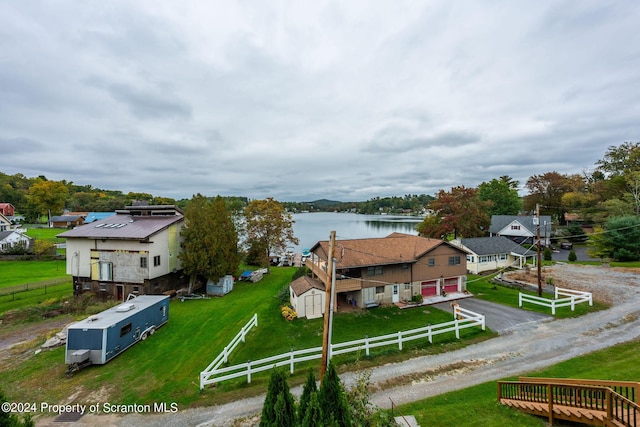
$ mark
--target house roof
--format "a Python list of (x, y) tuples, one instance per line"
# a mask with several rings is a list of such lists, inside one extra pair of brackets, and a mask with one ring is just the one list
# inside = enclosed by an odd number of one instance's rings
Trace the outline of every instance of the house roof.
[(72, 222), (76, 221), (80, 218), (82, 218), (82, 216), (78, 215), (64, 215), (60, 216), (52, 216), (51, 218), (51, 222)]
[(490, 255), (508, 253), (514, 253), (520, 255), (524, 255), (528, 253), (527, 249), (507, 238), (503, 236), (495, 236), (491, 237), (469, 238), (461, 239), (461, 244), (477, 255)]
[[(524, 227), (528, 229), (531, 233), (535, 234), (537, 230), (537, 226), (533, 224), (535, 216), (513, 215), (493, 215), (491, 218), (491, 222), (489, 230), (492, 233), (496, 234), (501, 232), (506, 227), (515, 221)], [(551, 224), (551, 216), (545, 215), (540, 215), (540, 224)], [(541, 227), (541, 232), (544, 236), (545, 227)], [(549, 234), (550, 230), (546, 233)]]
[(66, 238), (109, 239), (138, 240), (144, 240), (174, 224), (183, 221), (184, 218), (180, 211), (174, 211), (174, 214), (154, 215), (139, 215), (138, 211), (132, 209), (131, 211), (127, 210), (119, 211), (116, 214), (103, 219), (86, 224), (60, 234), (56, 237)]
[(85, 223), (90, 223), (98, 220), (103, 219), (116, 214), (115, 212), (91, 212), (86, 216), (85, 221)]
[[(433, 239), (419, 236), (400, 233), (393, 233), (386, 237), (346, 240), (336, 241), (335, 254), (337, 265), (342, 269), (346, 268), (405, 263), (414, 263), (423, 255), (441, 245), (448, 245), (465, 253), (465, 250), (438, 239)], [(312, 253), (319, 247), (328, 254), (329, 241), (320, 241), (311, 249)]]
[(26, 239), (31, 240), (31, 238), (25, 235), (14, 230), (8, 230), (6, 231), (0, 231), (0, 241), (4, 240), (5, 239), (9, 236), (15, 233), (16, 234)]
[(296, 296), (300, 296), (308, 291), (312, 289), (316, 289), (324, 292), (326, 290), (324, 283), (317, 279), (306, 276), (302, 276), (290, 283), (290, 287)]

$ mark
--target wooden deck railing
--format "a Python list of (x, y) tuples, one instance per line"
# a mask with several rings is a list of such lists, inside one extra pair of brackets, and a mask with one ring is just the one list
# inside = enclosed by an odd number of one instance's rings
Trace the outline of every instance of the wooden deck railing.
[(555, 418), (593, 425), (637, 427), (640, 420), (640, 405), (635, 401), (640, 383), (632, 382), (589, 380), (571, 380), (547, 378), (522, 378), (518, 382), (498, 382), (498, 399), (501, 403), (535, 415), (548, 417), (550, 426)]

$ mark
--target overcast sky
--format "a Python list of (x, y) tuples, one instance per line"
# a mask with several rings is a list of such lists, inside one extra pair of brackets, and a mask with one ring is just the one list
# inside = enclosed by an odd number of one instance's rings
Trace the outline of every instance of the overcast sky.
[(104, 189), (140, 192), (179, 199), (197, 194), (275, 198), (282, 201), (310, 201), (321, 198), (346, 201), (410, 194), (432, 194), (459, 185), (472, 187), (507, 174), (523, 185), (530, 176), (551, 171), (576, 174), (593, 167), (611, 145), (640, 140), (640, 1), (450, 1), (176, 1), (0, 1), (0, 172), (67, 181)]

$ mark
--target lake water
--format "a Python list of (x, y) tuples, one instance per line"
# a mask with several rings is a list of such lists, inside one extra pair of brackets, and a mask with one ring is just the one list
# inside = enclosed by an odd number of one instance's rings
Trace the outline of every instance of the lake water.
[(424, 219), (420, 217), (385, 215), (370, 215), (347, 213), (318, 212), (312, 213), (291, 214), (295, 222), (293, 226), (294, 234), (299, 240), (299, 245), (295, 247), (296, 252), (301, 252), (303, 248), (310, 248), (319, 241), (329, 240), (331, 230), (336, 232), (336, 239), (340, 240), (383, 237), (395, 232), (417, 235), (416, 226)]

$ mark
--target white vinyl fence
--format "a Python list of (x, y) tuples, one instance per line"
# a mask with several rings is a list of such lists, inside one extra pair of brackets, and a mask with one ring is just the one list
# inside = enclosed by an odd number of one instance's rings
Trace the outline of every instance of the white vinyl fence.
[[(556, 308), (570, 306), (573, 312), (575, 309), (575, 305), (584, 302), (588, 302), (591, 307), (593, 305), (592, 294), (593, 293), (560, 288), (556, 287), (553, 301), (547, 298), (546, 298), (520, 293), (519, 294), (519, 307), (522, 307), (524, 302), (526, 302), (551, 308), (553, 316), (556, 312)], [(559, 296), (564, 296), (564, 298), (559, 298)]]
[[(367, 337), (363, 339), (330, 345), (329, 352), (329, 359), (334, 355), (342, 354), (364, 350), (367, 356), (371, 353), (369, 349), (383, 346), (396, 345), (401, 351), (404, 342), (427, 338), (431, 344), (433, 336), (449, 332), (455, 331), (456, 338), (460, 339), (460, 330), (467, 328), (478, 326), (485, 330), (485, 316), (471, 311), (454, 306), (455, 320), (448, 322), (395, 333), (376, 337)], [(220, 368), (222, 354), (204, 370), (200, 374), (200, 389), (202, 390), (206, 385), (216, 383), (235, 378), (247, 376), (247, 383), (251, 383), (251, 374), (283, 366), (289, 366), (290, 372), (294, 373), (294, 364), (321, 358), (322, 354), (322, 346), (308, 349), (293, 351), (263, 359), (244, 363), (228, 367)]]

